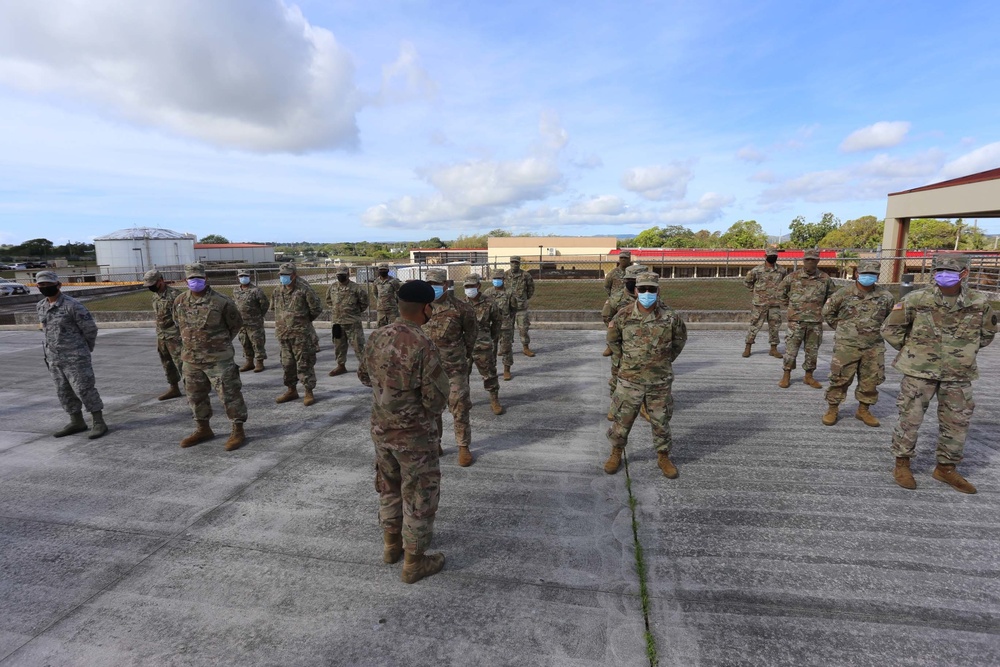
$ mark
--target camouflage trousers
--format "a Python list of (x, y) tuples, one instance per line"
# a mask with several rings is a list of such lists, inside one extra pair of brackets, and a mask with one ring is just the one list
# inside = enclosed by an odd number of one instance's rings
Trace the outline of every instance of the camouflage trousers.
[(526, 308), (517, 312), (515, 317), (516, 325), (520, 335), (521, 342), (524, 347), (528, 347), (530, 344), (530, 337), (529, 333), (530, 325), (530, 316), (529, 312)]
[(247, 360), (263, 360), (268, 358), (266, 352), (265, 346), (266, 340), (265, 331), (263, 326), (245, 326), (240, 329), (238, 336), (239, 341), (243, 348), (244, 356)]
[(512, 366), (514, 362), (513, 351), (512, 352), (514, 329), (501, 329), (497, 353), (497, 358), (502, 360), (503, 365), (508, 366)]
[(314, 389), (317, 382), (315, 370), (318, 342), (311, 340), (307, 337), (291, 337), (279, 339), (280, 356), (283, 372), (283, 384), (287, 387), (296, 387), (299, 381), (306, 389)]
[[(449, 375), (450, 389), (448, 399), (448, 407), (454, 419), (454, 427), (457, 445), (467, 447), (471, 445), (471, 436), (470, 413), (472, 405), (471, 401), (469, 379), (469, 371), (465, 370), (455, 375)], [(442, 415), (437, 415), (436, 420), (438, 433), (442, 433)]]
[(760, 306), (755, 305), (752, 309), (750, 324), (747, 333), (745, 342), (749, 345), (755, 343), (756, 338), (765, 321), (768, 323), (768, 340), (770, 345), (774, 346), (779, 344), (779, 332), (781, 325), (781, 311), (780, 307), (764, 305)]
[(72, 414), (79, 412), (85, 407), (87, 411), (92, 413), (104, 410), (103, 402), (96, 388), (96, 381), (92, 366), (89, 359), (82, 359), (74, 363), (49, 363), (49, 370), (55, 384), (58, 398), (62, 407), (67, 413)]
[(673, 378), (672, 374), (662, 382), (651, 385), (635, 383), (619, 378), (612, 399), (611, 412), (614, 420), (607, 432), (607, 436), (612, 446), (622, 448), (626, 446), (629, 434), (643, 403), (650, 418), (654, 446), (657, 452), (670, 453), (672, 438), (669, 423), (673, 413), (673, 401), (671, 389)]
[(209, 420), (213, 413), (210, 397), (210, 391), (213, 387), (224, 405), (227, 416), (233, 423), (244, 423), (247, 419), (247, 408), (241, 391), (242, 387), (239, 370), (232, 358), (212, 363), (197, 364), (185, 363), (183, 369), (185, 387), (195, 420)]
[(941, 381), (908, 376), (903, 376), (897, 401), (899, 419), (893, 431), (891, 451), (895, 457), (914, 458), (919, 428), (932, 398), (937, 394), (938, 402), (937, 414), (939, 425), (939, 434), (936, 453), (936, 459), (939, 464), (957, 464), (961, 461), (969, 425), (975, 408), (971, 381)]
[(849, 345), (842, 345), (835, 342), (830, 368), (829, 385), (825, 395), (826, 401), (831, 405), (838, 405), (845, 400), (848, 389), (857, 374), (858, 379), (854, 395), (860, 404), (873, 405), (879, 400), (877, 387), (885, 381), (885, 349), (883, 344), (864, 349)]
[(181, 376), (182, 362), (181, 358), (182, 346), (182, 341), (180, 337), (168, 338), (157, 338), (157, 350), (159, 358), (169, 384), (178, 384), (181, 380)]
[(399, 316), (398, 311), (391, 311), (377, 310), (377, 318), (376, 327), (380, 327), (385, 326), (391, 323)]
[(796, 368), (796, 359), (800, 345), (804, 344), (805, 352), (803, 366), (804, 371), (812, 371), (816, 369), (818, 353), (822, 340), (822, 324), (818, 322), (810, 322), (788, 321), (788, 330), (785, 341), (786, 347), (783, 363), (783, 370), (792, 370)]
[(340, 338), (333, 339), (336, 360), (338, 365), (346, 365), (348, 345), (352, 347), (358, 360), (361, 358), (364, 348), (365, 340), (363, 326), (360, 322), (349, 324), (341, 324), (342, 330), (342, 334)]
[(483, 379), (483, 386), (489, 392), (497, 392), (499, 388), (496, 359), (497, 361), (496, 348), (492, 347), (486, 349), (475, 349), (473, 352), (473, 358), (474, 364)]
[(403, 548), (407, 552), (419, 555), (424, 553), (430, 545), (433, 534), (433, 525), (439, 502), (440, 472), (437, 445), (429, 450), (401, 450), (387, 447), (375, 441), (376, 471), (375, 486), (379, 496), (379, 519), (383, 531), (395, 534), (402, 533)]

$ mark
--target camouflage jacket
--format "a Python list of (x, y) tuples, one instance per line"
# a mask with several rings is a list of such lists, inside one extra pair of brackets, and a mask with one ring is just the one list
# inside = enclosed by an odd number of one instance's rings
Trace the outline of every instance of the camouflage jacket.
[(502, 319), (498, 304), (491, 297), (480, 294), (477, 299), (466, 301), (474, 310), (477, 327), (477, 335), (474, 349), (478, 351), (492, 350), (500, 335)]
[(244, 286), (240, 285), (233, 289), (233, 299), (244, 322), (244, 326), (258, 328), (263, 327), (265, 315), (270, 307), (270, 302), (262, 289), (255, 285)]
[(767, 306), (778, 307), (783, 305), (782, 298), (781, 283), (788, 273), (786, 269), (776, 265), (773, 269), (765, 263), (753, 268), (745, 277), (744, 283), (747, 288), (752, 290), (753, 306)]
[(625, 270), (617, 266), (607, 272), (604, 282), (604, 289), (609, 296), (613, 296), (618, 292), (623, 291), (625, 287)]
[(390, 448), (402, 450), (426, 450), (436, 448), (440, 434), (436, 433), (436, 418), (445, 410), (450, 389), (448, 378), (443, 368), (438, 351), (432, 340), (414, 323), (398, 318), (394, 322), (374, 331), (368, 339), (361, 357), (358, 373), (360, 381), (372, 389), (371, 434), (378, 442)]
[(527, 271), (521, 270), (514, 272), (508, 269), (504, 275), (504, 282), (505, 290), (510, 292), (515, 298), (515, 302), (518, 310), (526, 310), (528, 306), (528, 301), (534, 296), (534, 285), (532, 276)]
[(507, 289), (499, 290), (491, 286), (482, 291), (483, 296), (493, 299), (501, 318), (501, 330), (512, 330), (515, 326), (516, 322), (517, 304), (516, 299)]
[(623, 288), (621, 291), (609, 297), (606, 301), (602, 309), (602, 318), (605, 324), (609, 324), (611, 320), (622, 308), (635, 302), (637, 297)]
[(619, 368), (618, 377), (627, 381), (647, 385), (665, 384), (673, 379), (672, 363), (680, 354), (686, 344), (687, 332), (683, 319), (670, 307), (659, 302), (650, 313), (642, 313), (637, 303), (621, 309), (608, 325), (607, 341), (612, 351), (612, 360)]
[(369, 299), (367, 290), (362, 286), (350, 281), (344, 284), (337, 281), (330, 285), (326, 293), (325, 302), (331, 313), (331, 322), (342, 324), (355, 324), (361, 322), (369, 307)]
[(200, 298), (190, 291), (184, 291), (175, 299), (173, 307), (173, 318), (179, 328), (183, 344), (181, 357), (184, 362), (196, 364), (209, 364), (234, 358), (234, 350), (232, 342), (244, 324), (235, 303), (231, 299), (207, 286), (205, 291)]
[(938, 287), (934, 285), (908, 294), (894, 307), (882, 326), (882, 337), (899, 352), (892, 366), (906, 375), (942, 381), (971, 381), (978, 377), (976, 358), (979, 349), (990, 344), (997, 333), (998, 317), (985, 297), (963, 286), (954, 307), (948, 303)]
[(390, 276), (386, 278), (377, 277), (370, 283), (378, 313), (398, 314), (398, 309), (397, 294), (402, 283), (396, 278)]
[(152, 299), (152, 303), (155, 315), (157, 338), (162, 339), (174, 339), (180, 337), (180, 332), (173, 318), (173, 303), (182, 292), (181, 290), (167, 285), (162, 294), (154, 293)]
[(798, 321), (806, 323), (822, 323), (822, 308), (827, 299), (832, 295), (836, 287), (834, 282), (825, 272), (818, 270), (811, 276), (801, 269), (788, 274), (781, 282), (779, 294), (782, 303), (787, 304), (787, 321)]
[(309, 283), (301, 277), (297, 275), (294, 286), (280, 286), (272, 293), (272, 302), (275, 321), (275, 336), (279, 339), (288, 339), (300, 337), (305, 337), (318, 340), (313, 323), (320, 315), (323, 309), (320, 299)]
[(47, 364), (72, 363), (79, 361), (88, 361), (96, 343), (98, 328), (91, 315), (84, 305), (75, 299), (61, 293), (54, 303), (50, 303), (46, 297), (36, 303), (36, 311), (44, 337), (44, 351)]
[(858, 288), (857, 283), (853, 283), (840, 289), (827, 301), (822, 310), (824, 320), (836, 331), (835, 344), (865, 349), (883, 345), (883, 339), (880, 331), (882, 324), (891, 311), (895, 301), (891, 293), (883, 287), (876, 285), (868, 293)]
[(449, 292), (440, 300), (432, 303), (432, 317), (423, 327), (424, 332), (433, 340), (439, 351), (444, 369), (449, 376), (469, 372), (471, 358), (477, 336), (477, 328), (475, 311), (468, 303), (461, 301)]

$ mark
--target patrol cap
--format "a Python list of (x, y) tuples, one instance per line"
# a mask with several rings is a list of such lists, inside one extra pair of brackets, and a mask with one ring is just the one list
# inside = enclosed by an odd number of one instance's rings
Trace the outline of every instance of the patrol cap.
[(878, 275), (880, 273), (881, 265), (880, 261), (876, 260), (864, 260), (859, 263), (858, 272), (860, 275), (865, 273)]
[(508, 259), (510, 263), (516, 263), (520, 264), (521, 262), (521, 257), (519, 256), (512, 256)]
[(491, 273), (491, 279), (504, 279), (505, 273), (503, 269), (494, 269)]
[(400, 302), (427, 304), (434, 302), (434, 291), (430, 284), (422, 280), (409, 280), (402, 284), (397, 293), (397, 297)]
[(932, 263), (932, 270), (948, 270), (960, 272), (968, 267), (968, 259), (964, 255), (945, 253), (939, 253), (934, 256)]
[(621, 250), (619, 254), (619, 258), (620, 258), (624, 257), (631, 258), (631, 251), (629, 250)]
[(206, 278), (206, 273), (203, 264), (199, 263), (190, 263), (185, 265), (185, 278)]
[(636, 286), (651, 286), (655, 287), (658, 286), (659, 276), (655, 273), (647, 271), (640, 274), (637, 277)]
[(448, 279), (446, 269), (433, 268), (426, 271), (425, 278), (427, 282), (442, 284), (446, 284)]
[(477, 285), (481, 283), (481, 276), (477, 273), (471, 273), (467, 275), (464, 281), (464, 286), (473, 286)]
[(820, 251), (816, 248), (805, 249), (803, 257), (805, 259), (816, 259), (816, 260), (820, 259)]
[(779, 251), (777, 246), (770, 244), (765, 247), (765, 256), (774, 255), (778, 255)]
[(279, 270), (279, 275), (292, 275), (296, 273), (296, 268), (295, 264), (291, 262), (287, 262), (280, 265)]
[(349, 268), (345, 265), (339, 265), (335, 271), (335, 275), (349, 275)]
[(35, 274), (35, 280), (36, 284), (45, 282), (54, 283), (59, 283), (60, 281), (57, 274), (53, 271), (41, 271)]
[(385, 269), (388, 270), (389, 268), (389, 264), (385, 262), (382, 262), (377, 264), (377, 268), (381, 270), (381, 269)]
[(626, 268), (625, 273), (625, 278), (635, 280), (641, 273), (649, 271), (646, 267), (638, 264), (633, 264)]
[(245, 269), (240, 269), (237, 274), (238, 278), (239, 277), (245, 276), (250, 278), (251, 274), (249, 270), (244, 268)]
[(156, 285), (159, 280), (163, 278), (163, 277), (160, 271), (155, 269), (151, 269), (144, 274), (143, 278), (143, 282), (144, 286), (149, 287)]

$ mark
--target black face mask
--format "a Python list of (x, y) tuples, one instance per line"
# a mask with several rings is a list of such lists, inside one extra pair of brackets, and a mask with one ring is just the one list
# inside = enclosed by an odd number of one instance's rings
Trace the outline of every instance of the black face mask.
[(51, 286), (39, 287), (39, 290), (43, 296), (47, 297), (51, 297), (56, 296), (59, 292), (59, 285), (49, 285)]
[(337, 278), (339, 282), (344, 283), (348, 282), (348, 275), (339, 274), (338, 273)]
[(769, 256), (771, 255), (765, 257), (767, 262), (772, 264), (776, 263), (777, 259), (777, 256)]
[(625, 288), (629, 293), (634, 294), (636, 286), (636, 281), (632, 280), (625, 280)]
[(389, 273), (388, 270), (380, 270), (378, 273), (379, 276), (385, 278), (383, 277), (387, 277)]
[(148, 286), (148, 289), (152, 292), (156, 293), (160, 290), (159, 289), (156, 285), (151, 285), (153, 286)]

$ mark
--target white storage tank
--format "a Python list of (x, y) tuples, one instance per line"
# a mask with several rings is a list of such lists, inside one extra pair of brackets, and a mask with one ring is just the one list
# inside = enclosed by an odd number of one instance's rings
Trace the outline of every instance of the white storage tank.
[(98, 267), (103, 279), (114, 281), (128, 281), (140, 279), (147, 270), (154, 268), (163, 269), (182, 268), (184, 264), (196, 261), (194, 247), (197, 236), (161, 228), (135, 227), (114, 232), (94, 239)]

